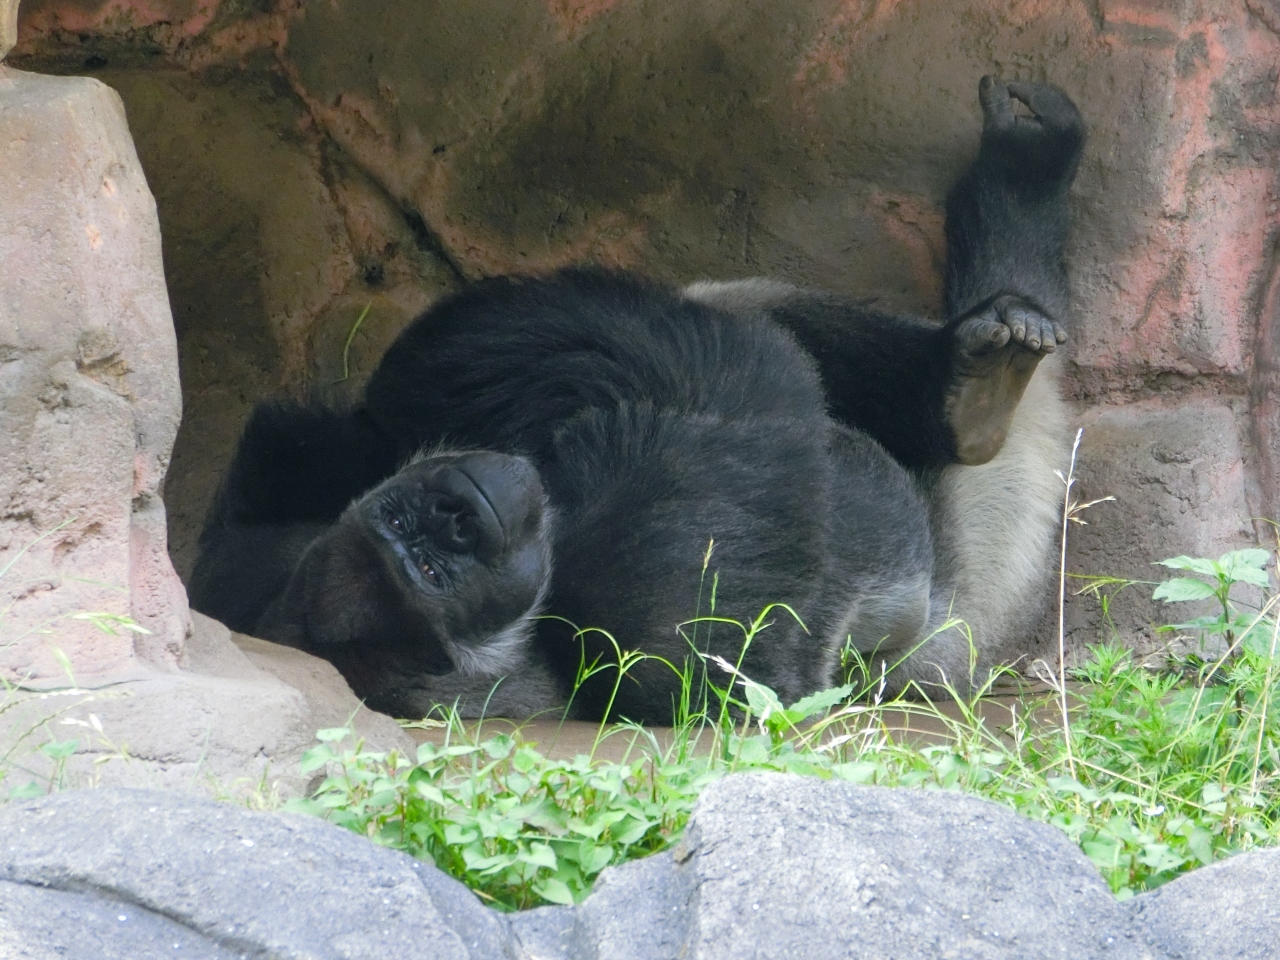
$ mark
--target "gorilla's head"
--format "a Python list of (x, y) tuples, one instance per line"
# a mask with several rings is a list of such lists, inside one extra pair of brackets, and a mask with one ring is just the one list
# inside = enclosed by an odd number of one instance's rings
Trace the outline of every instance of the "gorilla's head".
[(546, 498), (535, 468), (524, 458), (489, 452), (438, 453), (418, 458), (349, 508), (346, 515), (370, 531), (378, 544), (387, 575), (396, 581), (405, 604), (431, 623), (438, 638), (461, 653), (482, 646), (517, 621), (525, 621), (544, 596), (551, 572), (550, 519)]
[(551, 510), (536, 470), (525, 458), (489, 452), (466, 451), (423, 454), (349, 506), (331, 530), (313, 545), (302, 565), (307, 579), (306, 646), (336, 663), (359, 696), (412, 683), (416, 676), (449, 672), (491, 673), (528, 641), (551, 577)]

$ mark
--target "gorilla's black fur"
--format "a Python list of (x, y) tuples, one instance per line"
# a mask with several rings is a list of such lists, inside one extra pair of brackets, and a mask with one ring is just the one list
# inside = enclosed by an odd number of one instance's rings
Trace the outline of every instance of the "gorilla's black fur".
[[(282, 403), (255, 410), (206, 529), (191, 586), (192, 604), (236, 627), (330, 658), (371, 705), (408, 717), (457, 699), (463, 711), (526, 715), (564, 700), (582, 662), (617, 657), (612, 641), (593, 631), (576, 640), (568, 623), (608, 630), (622, 650), (641, 650), (683, 665), (695, 636), (699, 650), (737, 662), (743, 634), (727, 624), (676, 629), (715, 604), (715, 616), (747, 622), (767, 603), (788, 604), (805, 625), (779, 614), (746, 651), (741, 670), (790, 700), (832, 683), (843, 644), (896, 667), (887, 684), (968, 683), (972, 654), (985, 670), (1037, 619), (1051, 544), (1063, 421), (1053, 384), (1031, 374), (1064, 338), (1066, 195), (1084, 139), (1075, 106), (1056, 88), (985, 80), (980, 90), (985, 122), (980, 154), (948, 199), (947, 319), (941, 323), (879, 313), (837, 298), (759, 279), (672, 289), (617, 273), (574, 269), (543, 278), (486, 280), (436, 304), (404, 331), (372, 374), (362, 407), (345, 414)], [(652, 659), (634, 666), (613, 703), (616, 715), (668, 723), (680, 681)], [(615, 681), (607, 671), (586, 682), (573, 700), (579, 716), (602, 716)], [(973, 648), (960, 631), (933, 632), (953, 613), (974, 626)]]

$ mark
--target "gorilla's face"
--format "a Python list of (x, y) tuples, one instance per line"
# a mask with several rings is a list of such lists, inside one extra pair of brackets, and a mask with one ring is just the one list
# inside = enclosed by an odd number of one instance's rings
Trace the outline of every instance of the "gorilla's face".
[(524, 458), (488, 452), (439, 453), (414, 461), (349, 508), (348, 516), (372, 535), (387, 575), (395, 582), (406, 606), (431, 624), (437, 637), (449, 646), (479, 647), (516, 621), (526, 617), (539, 602), (549, 580), (551, 565), (549, 508), (536, 469)]
[(420, 457), (349, 506), (329, 532), (315, 542), (302, 562), (305, 646), (335, 663), (360, 697), (414, 686), (423, 676), (458, 671), (468, 674), (491, 672), (508, 662), (528, 642), (551, 577), (551, 512), (536, 469), (524, 458), (487, 452), (443, 452)]

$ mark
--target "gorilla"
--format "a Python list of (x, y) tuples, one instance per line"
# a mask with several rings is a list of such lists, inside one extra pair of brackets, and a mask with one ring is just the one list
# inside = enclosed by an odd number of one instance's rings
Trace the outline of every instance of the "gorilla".
[[(669, 723), (682, 688), (676, 669), (719, 655), (788, 701), (835, 684), (846, 646), (874, 665), (885, 693), (961, 690), (1012, 655), (1043, 613), (1054, 546), (1067, 417), (1047, 358), (1065, 341), (1067, 197), (1085, 139), (1074, 103), (1055, 86), (984, 79), (978, 88), (984, 127), (978, 156), (947, 197), (944, 320), (886, 314), (854, 301), (761, 278), (672, 288), (623, 273), (587, 268), (479, 282), (435, 304), (403, 331), (372, 374), (361, 403), (345, 411), (284, 402), (263, 404), (251, 416), (204, 530), (189, 589), (194, 607), (236, 628), (330, 659), (369, 706), (402, 717), (422, 717), (437, 704), (456, 704), (462, 715), (526, 716), (570, 702), (573, 716)], [(779, 607), (746, 648), (742, 629), (768, 603)], [(643, 651), (619, 683), (616, 668), (625, 651)], [(968, 629), (938, 629), (954, 617)]]

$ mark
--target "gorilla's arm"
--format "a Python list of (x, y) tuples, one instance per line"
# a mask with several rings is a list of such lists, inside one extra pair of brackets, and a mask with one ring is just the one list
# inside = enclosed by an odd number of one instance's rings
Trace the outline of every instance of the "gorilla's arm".
[[(1048, 85), (1003, 84), (987, 76), (979, 87), (985, 125), (978, 157), (950, 193), (947, 208), (948, 259), (945, 324), (877, 312), (838, 298), (756, 281), (694, 286), (686, 295), (732, 310), (762, 309), (789, 330), (818, 362), (833, 416), (875, 437), (903, 464), (916, 470), (954, 463), (984, 463), (999, 451), (1014, 410), (1038, 362), (1067, 338), (1061, 323), (1068, 299), (1063, 258), (1068, 225), (1067, 194), (1084, 141), (1084, 127), (1072, 102), (1060, 91)], [(1015, 101), (1026, 105), (1033, 116), (1016, 116)]]
[(351, 502), (398, 470), (396, 444), (378, 428), (363, 410), (339, 411), (316, 406), (277, 401), (258, 404), (248, 420), (204, 531), (232, 525), (273, 524), (305, 522), (332, 523)]
[(280, 594), (309, 545), (341, 514), (349, 502), (396, 470), (395, 447), (361, 411), (342, 412), (290, 403), (276, 402), (259, 405), (251, 415), (201, 535), (199, 555), (189, 581), (191, 606), (241, 632), (251, 632), (269, 603)]

